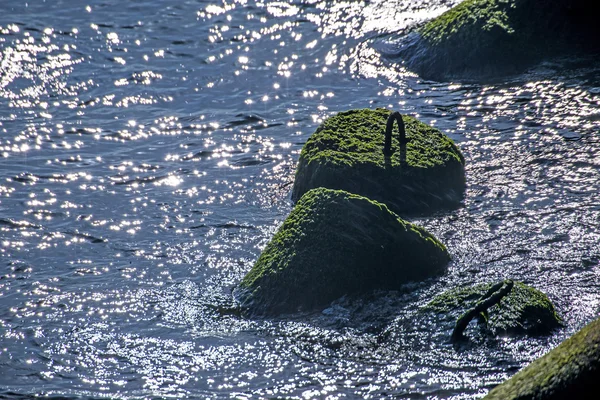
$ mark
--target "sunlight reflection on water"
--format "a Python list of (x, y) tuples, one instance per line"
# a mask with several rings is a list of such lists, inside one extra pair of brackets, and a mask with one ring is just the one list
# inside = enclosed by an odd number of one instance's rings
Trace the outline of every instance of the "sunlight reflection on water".
[[(455, 1), (410, 1), (172, 2), (146, 0), (128, 3), (109, 1), (97, 5), (58, 0), (52, 10), (43, 2), (16, 3), (0, 19), (0, 254), (4, 267), (0, 281), (0, 393), (135, 397), (412, 397), (465, 399), (477, 397), (598, 315), (597, 291), (600, 256), (600, 209), (597, 205), (600, 163), (597, 68), (549, 62), (501, 83), (487, 84), (423, 81), (394, 58), (400, 38), (413, 26), (448, 9)], [(271, 321), (244, 320), (231, 311), (231, 292), (290, 211), (289, 193), (300, 148), (321, 121), (336, 112), (357, 107), (390, 107), (430, 122), (455, 140), (467, 158), (468, 195), (459, 210), (416, 220), (445, 242), (454, 257), (447, 274), (436, 280), (361, 299), (340, 299), (324, 312)], [(458, 351), (447, 344), (448, 329), (438, 321), (416, 321), (414, 309), (449, 287), (502, 279), (510, 275), (550, 294), (567, 326), (549, 338), (475, 339), (472, 347)]]

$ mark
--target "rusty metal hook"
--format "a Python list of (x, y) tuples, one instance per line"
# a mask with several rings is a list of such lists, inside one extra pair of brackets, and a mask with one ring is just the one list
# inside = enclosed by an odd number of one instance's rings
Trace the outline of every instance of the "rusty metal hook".
[(399, 141), (401, 145), (405, 145), (408, 141), (406, 137), (405, 126), (403, 121), (402, 116), (399, 112), (394, 112), (390, 114), (387, 120), (385, 136), (385, 142), (383, 151), (385, 155), (390, 155), (393, 153), (392, 148), (392, 133), (394, 121), (397, 121), (399, 132)]
[(457, 321), (451, 337), (451, 342), (457, 342), (463, 337), (463, 333), (470, 321), (482, 312), (487, 312), (488, 309), (497, 304), (506, 296), (510, 293), (515, 283), (509, 279), (495, 285), (489, 290), (486, 293), (475, 306), (460, 317)]

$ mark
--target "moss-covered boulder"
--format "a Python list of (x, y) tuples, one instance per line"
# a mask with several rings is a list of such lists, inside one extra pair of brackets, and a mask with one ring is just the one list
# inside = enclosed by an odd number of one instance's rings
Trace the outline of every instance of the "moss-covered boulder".
[(557, 314), (553, 305), (545, 294), (520, 282), (505, 281), (497, 284), (487, 283), (462, 288), (452, 289), (436, 297), (422, 308), (423, 312), (442, 314), (445, 319), (458, 322), (465, 315), (489, 298), (507, 288), (510, 290), (499, 298), (500, 300), (479, 315), (479, 320), (484, 330), (494, 335), (517, 335), (522, 334), (537, 335), (546, 334), (561, 325), (561, 319)]
[(400, 285), (409, 281), (421, 280), (443, 272), (449, 259), (445, 246), (422, 228), (402, 220), (383, 204), (344, 191), (319, 188), (307, 192), (300, 200), (271, 240), (241, 283), (237, 294), (243, 310), (250, 315), (273, 315), (312, 310), (325, 306), (341, 296), (364, 293), (376, 289), (397, 289)]
[(527, 399), (550, 400), (575, 399), (598, 399), (598, 378), (600, 374), (600, 319), (597, 319), (545, 355), (530, 364), (511, 378), (490, 391), (484, 399), (489, 400), (506, 400)]
[(438, 130), (409, 116), (402, 116), (408, 142), (402, 146), (395, 133), (392, 142), (392, 155), (385, 155), (383, 150), (387, 120), (391, 111), (384, 109), (363, 109), (342, 112), (325, 120), (308, 140), (301, 152), (292, 193), (292, 200), (296, 201), (311, 188), (322, 187), (344, 190), (362, 195), (386, 204), (393, 211), (397, 213), (429, 211), (433, 208), (452, 206), (460, 202), (464, 193), (465, 184), (464, 159), (460, 151), (452, 141)]
[(409, 69), (413, 70), (425, 78), (434, 79), (490, 77), (518, 72), (546, 58), (576, 54), (598, 53), (600, 49), (600, 25), (596, 22), (595, 3), (588, 0), (549, 0), (541, 2), (537, 0), (466, 0), (429, 22), (408, 37), (399, 54)]

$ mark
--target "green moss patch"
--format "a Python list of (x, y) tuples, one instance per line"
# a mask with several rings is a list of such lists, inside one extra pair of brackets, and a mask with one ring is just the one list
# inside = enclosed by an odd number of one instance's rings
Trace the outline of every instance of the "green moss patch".
[(493, 389), (484, 399), (490, 400), (537, 399), (549, 400), (574, 399), (589, 399), (596, 398), (597, 383), (600, 372), (600, 319), (592, 322), (544, 356), (536, 360), (505, 382)]
[(325, 120), (308, 140), (300, 154), (292, 195), (294, 202), (310, 189), (321, 187), (344, 190), (362, 195), (386, 204), (395, 212), (399, 213), (428, 210), (432, 208), (454, 205), (462, 199), (465, 187), (464, 158), (454, 143), (438, 130), (409, 116), (403, 116), (408, 144), (403, 148), (399, 145), (397, 126), (394, 126), (392, 145), (393, 154), (387, 157), (383, 151), (387, 118), (391, 115), (388, 109), (363, 109), (342, 112)]
[(466, 0), (420, 28), (399, 55), (404, 59), (408, 67), (427, 78), (438, 79), (475, 75), (492, 77), (502, 74), (517, 72), (545, 58), (560, 55), (573, 54), (579, 52), (584, 53), (600, 49), (599, 44), (593, 38), (599, 37), (600, 31), (596, 22), (591, 18), (593, 3), (585, 0), (549, 0), (542, 3), (536, 0)]
[[(561, 324), (561, 320), (555, 310), (553, 305), (545, 294), (520, 282), (515, 282), (512, 290), (495, 305), (489, 308), (486, 315), (482, 316), (481, 321), (490, 332), (495, 335), (518, 334), (546, 334)], [(495, 284), (492, 283), (450, 290), (436, 297), (432, 301), (422, 308), (422, 312), (433, 312), (450, 316), (453, 320), (457, 320), (461, 316), (476, 305)]]
[(325, 306), (341, 296), (359, 294), (376, 289), (395, 289), (409, 281), (422, 280), (443, 272), (449, 259), (446, 247), (425, 230), (401, 219), (383, 204), (344, 191), (319, 188), (307, 192), (299, 201), (240, 284), (238, 296), (243, 308), (251, 315), (274, 315), (312, 310)]

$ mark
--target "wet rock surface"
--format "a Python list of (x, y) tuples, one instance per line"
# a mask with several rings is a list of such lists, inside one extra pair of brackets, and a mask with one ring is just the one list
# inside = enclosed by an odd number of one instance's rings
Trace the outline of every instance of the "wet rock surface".
[[(544, 293), (521, 282), (515, 282), (507, 280), (496, 283), (488, 283), (467, 287), (452, 289), (437, 296), (433, 300), (423, 307), (421, 311), (425, 313), (433, 313), (447, 317), (456, 322), (456, 329), (461, 319), (474, 310), (478, 311), (477, 318), (481, 329), (495, 335), (519, 335), (523, 334), (534, 335), (547, 334), (561, 325), (561, 320), (551, 302)], [(478, 306), (497, 296), (495, 301), (482, 308)]]
[(427, 279), (442, 272), (450, 258), (445, 246), (425, 230), (401, 219), (384, 205), (361, 196), (338, 190), (319, 188), (310, 191), (303, 196), (266, 247), (250, 271), (241, 282), (238, 293), (244, 310), (253, 315), (275, 315), (311, 310), (325, 306), (341, 296), (364, 293), (377, 289), (396, 289), (405, 282)]
[(406, 143), (400, 142), (394, 129), (390, 154), (384, 154), (384, 135), (390, 111), (383, 109), (363, 109), (342, 112), (325, 120), (306, 143), (301, 153), (296, 173), (292, 195), (292, 200), (297, 200), (310, 189), (320, 187), (344, 190), (362, 195), (386, 204), (393, 211), (400, 214), (430, 212), (438, 208), (457, 206), (462, 198), (465, 186), (464, 159), (460, 151), (452, 141), (438, 130), (409, 116), (402, 117), (406, 130)]
[(600, 366), (600, 319), (592, 322), (545, 355), (536, 360), (505, 382), (493, 389), (485, 398), (489, 400), (533, 399), (554, 400), (570, 398), (585, 399), (597, 399), (597, 379)]
[(407, 67), (428, 79), (441, 80), (452, 78), (491, 78), (520, 72), (540, 61), (555, 57), (565, 57), (590, 53), (597, 54), (600, 47), (596, 41), (590, 41), (589, 37), (599, 37), (600, 29), (592, 16), (592, 3), (584, 0), (569, 1), (557, 0), (540, 3), (534, 0), (467, 0), (434, 19), (407, 37), (400, 54)]

